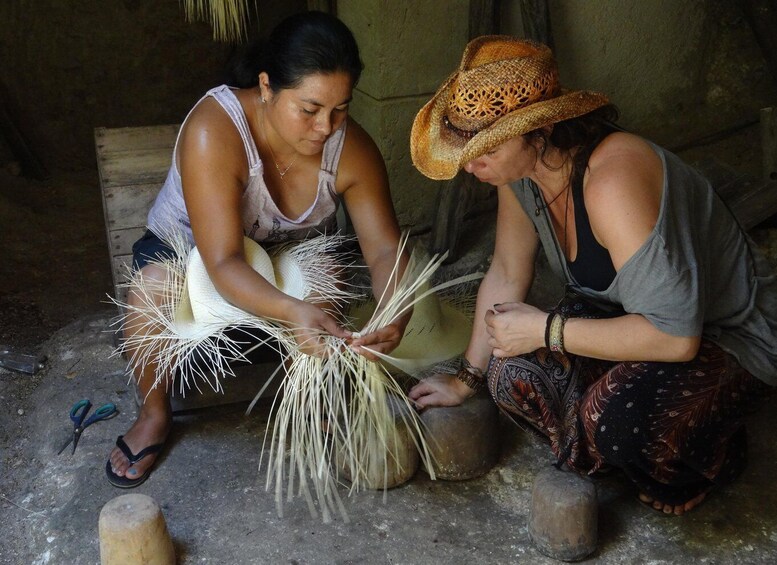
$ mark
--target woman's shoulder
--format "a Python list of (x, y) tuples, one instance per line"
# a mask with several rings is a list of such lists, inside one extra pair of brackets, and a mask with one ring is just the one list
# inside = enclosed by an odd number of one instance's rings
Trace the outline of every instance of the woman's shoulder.
[(382, 155), (372, 137), (356, 120), (349, 116), (347, 120), (345, 138), (339, 164), (337, 180), (338, 192), (341, 192), (362, 178), (377, 174), (382, 176), (386, 176), (385, 167)]
[(606, 137), (594, 150), (590, 156), (585, 182), (586, 196), (594, 197), (601, 192), (603, 197), (612, 191), (621, 194), (633, 191), (640, 192), (647, 190), (653, 192), (662, 190), (663, 164), (661, 158), (652, 145), (639, 136), (625, 132), (615, 132)]
[(197, 105), (193, 108), (182, 127), (180, 139), (185, 140), (195, 138), (200, 142), (226, 143), (230, 145), (237, 143), (242, 144), (239, 132), (231, 118), (218, 101), (211, 96), (207, 96), (199, 101)]
[(642, 245), (654, 228), (659, 215), (663, 190), (663, 167), (661, 159), (649, 143), (636, 135), (623, 132), (610, 134), (592, 153), (584, 183), (584, 199), (592, 230), (598, 241), (609, 250), (617, 269)]
[(654, 159), (660, 160), (653, 147), (648, 141), (637, 135), (622, 131), (618, 131), (610, 134), (602, 140), (592, 153), (589, 164), (592, 168), (608, 164), (617, 166), (625, 162), (637, 161), (649, 164), (655, 164)]

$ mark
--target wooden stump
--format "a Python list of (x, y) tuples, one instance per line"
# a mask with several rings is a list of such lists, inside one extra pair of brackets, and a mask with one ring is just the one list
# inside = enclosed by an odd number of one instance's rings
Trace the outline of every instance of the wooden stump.
[(540, 552), (554, 559), (565, 561), (578, 561), (590, 555), (596, 548), (598, 532), (598, 509), (596, 489), (592, 481), (573, 472), (562, 471), (552, 467), (538, 474), (533, 487), (529, 521), (529, 536)]
[(433, 456), (435, 478), (445, 480), (463, 480), (475, 478), (488, 472), (497, 462), (499, 455), (499, 427), (498, 410), (490, 397), (484, 394), (477, 394), (458, 406), (452, 407), (428, 407), (420, 414), (425, 427), (426, 439)]
[(100, 556), (102, 565), (175, 565), (174, 548), (164, 518), (158, 505), (151, 497), (141, 494), (127, 494), (115, 498), (105, 504), (100, 513), (99, 523)]
[[(420, 456), (417, 449), (413, 430), (408, 427), (405, 422), (409, 422), (408, 408), (403, 402), (390, 395), (387, 400), (393, 417), (393, 425), (389, 428), (386, 440), (387, 446), (385, 451), (371, 454), (360, 479), (366, 488), (373, 489), (393, 488), (406, 482), (414, 476), (419, 466)], [(353, 474), (343, 453), (337, 452), (337, 462), (341, 475), (349, 481), (353, 481)], [(378, 445), (377, 440), (373, 445)]]

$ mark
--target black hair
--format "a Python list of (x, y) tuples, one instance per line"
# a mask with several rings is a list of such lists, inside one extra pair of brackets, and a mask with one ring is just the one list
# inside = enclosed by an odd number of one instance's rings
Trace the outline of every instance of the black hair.
[(245, 88), (258, 85), (258, 73), (267, 72), (271, 89), (275, 92), (296, 87), (309, 75), (317, 73), (327, 74), (342, 71), (351, 77), (353, 87), (358, 83), (363, 67), (357, 43), (351, 31), (342, 21), (330, 14), (317, 11), (306, 11), (287, 17), (275, 27), (266, 41), (260, 39), (252, 42), (232, 70), (231, 85)]
[(524, 135), (526, 141), (540, 140), (539, 158), (548, 167), (548, 163), (544, 159), (546, 150), (549, 144), (559, 149), (567, 158), (574, 151), (572, 158), (572, 167), (569, 180), (569, 187), (574, 188), (581, 185), (592, 152), (606, 136), (615, 131), (622, 130), (616, 123), (619, 113), (615, 105), (609, 104), (584, 115), (556, 123), (550, 133), (542, 129), (533, 130)]

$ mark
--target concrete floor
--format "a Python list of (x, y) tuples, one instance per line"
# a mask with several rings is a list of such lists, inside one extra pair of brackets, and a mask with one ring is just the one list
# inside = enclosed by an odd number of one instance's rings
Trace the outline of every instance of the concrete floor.
[[(407, 484), (387, 492), (365, 492), (345, 500), (351, 522), (336, 520), (328, 525), (310, 516), (303, 500), (285, 504), (285, 518), (277, 517), (273, 493), (264, 491), (265, 469), (257, 469), (268, 412), (266, 404), (245, 417), (245, 404), (205, 409), (177, 417), (167, 449), (150, 479), (135, 491), (154, 497), (162, 508), (181, 563), (314, 563), (369, 564), (428, 563), (553, 563), (535, 550), (527, 535), (527, 515), (533, 476), (552, 462), (545, 445), (506, 422), (502, 430), (502, 455), (498, 465), (483, 477), (465, 482), (431, 481), (422, 470)], [(0, 478), (0, 523), (2, 527), (1, 564), (93, 564), (99, 562), (98, 515), (105, 502), (125, 493), (106, 483), (103, 464), (116, 436), (124, 432), (136, 416), (133, 396), (126, 384), (123, 361), (111, 357), (112, 339), (107, 331), (110, 312), (85, 317), (55, 334), (43, 347), (49, 357), (46, 369), (33, 377), (0, 370), (0, 413), (3, 424)], [(777, 449), (771, 433), (777, 423), (774, 398), (754, 418), (751, 425), (751, 465), (737, 485), (711, 496), (702, 506), (683, 518), (664, 517), (638, 504), (634, 491), (618, 472), (597, 481), (600, 503), (600, 544), (590, 563), (772, 563), (777, 561), (777, 490), (773, 482)], [(122, 413), (85, 431), (75, 455), (55, 453), (70, 428), (67, 412), (72, 402), (87, 396), (95, 403), (115, 401)]]

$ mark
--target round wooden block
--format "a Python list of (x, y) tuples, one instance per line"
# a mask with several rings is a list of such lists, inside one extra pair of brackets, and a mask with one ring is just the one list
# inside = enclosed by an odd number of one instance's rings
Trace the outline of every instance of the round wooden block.
[[(386, 441), (387, 449), (379, 453), (371, 454), (361, 477), (365, 488), (374, 489), (393, 488), (406, 482), (414, 476), (419, 466), (420, 456), (415, 444), (413, 430), (408, 428), (405, 422), (410, 417), (407, 406), (401, 401), (392, 396), (387, 399), (393, 418), (393, 425), (389, 429)], [(337, 453), (337, 459), (341, 474), (348, 480), (354, 479), (343, 453)]]
[(435, 478), (445, 480), (464, 480), (481, 476), (490, 470), (498, 461), (500, 447), (498, 410), (491, 397), (484, 394), (478, 394), (464, 401), (461, 405), (453, 407), (427, 407), (421, 414), (427, 441), (433, 456), (433, 469)]
[(158, 505), (153, 498), (142, 494), (128, 494), (114, 498), (103, 506), (99, 518), (100, 559), (102, 565), (175, 565), (174, 548), (164, 518)]
[(592, 481), (573, 472), (559, 470), (553, 467), (540, 472), (534, 481), (529, 520), (529, 535), (539, 551), (552, 558), (564, 561), (577, 561), (585, 558), (596, 549), (598, 530), (598, 508), (596, 488)]

